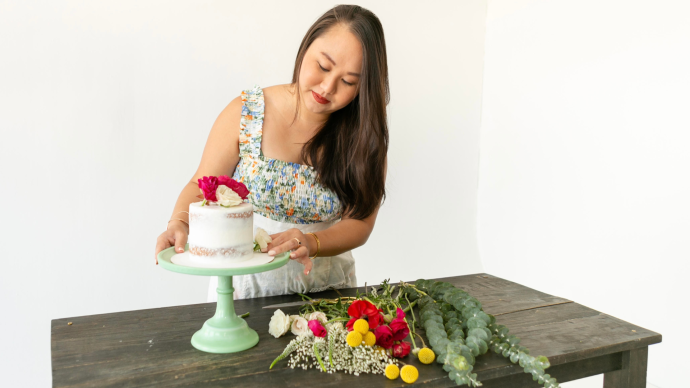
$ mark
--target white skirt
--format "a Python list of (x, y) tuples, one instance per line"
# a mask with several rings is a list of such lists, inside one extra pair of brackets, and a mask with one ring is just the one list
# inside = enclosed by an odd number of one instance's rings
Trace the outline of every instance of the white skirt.
[[(304, 274), (304, 266), (292, 259), (284, 266), (271, 271), (254, 274), (233, 276), (234, 299), (240, 299), (297, 293), (319, 292), (331, 288), (342, 288), (357, 287), (355, 268), (355, 261), (350, 251), (331, 257), (318, 257), (313, 260), (313, 266), (308, 276)], [(259, 227), (265, 230), (269, 235), (285, 231), (295, 227), (304, 233), (321, 231), (326, 229), (338, 222), (339, 220), (309, 224), (295, 224), (276, 221), (255, 213), (253, 219), (254, 230)], [(211, 276), (208, 292), (208, 302), (217, 302), (217, 277)]]

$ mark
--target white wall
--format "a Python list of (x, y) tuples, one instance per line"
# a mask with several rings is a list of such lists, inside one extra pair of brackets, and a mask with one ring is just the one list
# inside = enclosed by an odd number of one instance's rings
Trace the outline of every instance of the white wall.
[(577, 0), (573, 1), (490, 0), (488, 4), (479, 181), (479, 242), (482, 261), (487, 272), (569, 299), (663, 334), (663, 343), (650, 348), (648, 381), (660, 387), (684, 386), (684, 323), (687, 318), (687, 276), (689, 268), (690, 199), (690, 122), (688, 115), (690, 80), (690, 6), (684, 1)]
[[(3, 311), (0, 330), (4, 335), (0, 364), (3, 386), (42, 387), (50, 385), (50, 320), (56, 318), (205, 302), (208, 279), (170, 273), (154, 265), (153, 251), (156, 236), (163, 231), (179, 191), (195, 171), (210, 127), (221, 109), (244, 88), (290, 82), (296, 49), (310, 24), (336, 2), (310, 1), (291, 2), (275, 1), (230, 2), (146, 1), (84, 2), (0, 1), (0, 199), (4, 206), (0, 231), (5, 238), (0, 290)], [(387, 39), (392, 97), (390, 107), (389, 197), (368, 244), (357, 251), (359, 283), (470, 273), (482, 271), (476, 241), (476, 203), (484, 30), (486, 1), (438, 1), (421, 8), (415, 3), (380, 1), (360, 1), (382, 19)], [(435, 266), (426, 265), (437, 229), (446, 231), (454, 237), (454, 252), (435, 257)]]

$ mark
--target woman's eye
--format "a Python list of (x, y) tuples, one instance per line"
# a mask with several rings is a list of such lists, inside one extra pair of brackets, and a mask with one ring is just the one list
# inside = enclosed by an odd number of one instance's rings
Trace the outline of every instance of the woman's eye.
[(346, 81), (343, 79), (342, 81), (347, 85), (351, 86), (355, 84), (351, 83), (350, 83)]
[(321, 69), (322, 71), (326, 72), (330, 71), (326, 69), (321, 66), (320, 63), (317, 62), (317, 63)]

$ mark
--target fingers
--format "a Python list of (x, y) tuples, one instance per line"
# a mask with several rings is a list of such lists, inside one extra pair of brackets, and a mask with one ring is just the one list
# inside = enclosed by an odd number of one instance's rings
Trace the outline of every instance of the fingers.
[(175, 233), (175, 251), (179, 253), (180, 253), (184, 252), (185, 244), (186, 246), (188, 236), (185, 232), (181, 230), (177, 230)]
[(282, 242), (278, 241), (277, 243), (275, 240), (269, 248), (268, 255), (270, 256), (274, 256), (287, 251), (299, 248), (300, 245), (297, 239), (292, 237), (285, 241)]
[(158, 265), (158, 262), (157, 257), (160, 252), (165, 249), (171, 246), (166, 237), (162, 234), (162, 235), (158, 237), (156, 244), (155, 253), (155, 257), (156, 265)]
[(155, 257), (156, 265), (158, 265), (158, 261), (157, 259), (158, 255), (161, 251), (175, 245), (175, 250), (178, 254), (184, 252), (184, 249), (187, 242), (188, 235), (184, 229), (173, 229), (163, 232), (158, 238), (156, 244), (155, 253)]
[(309, 256), (309, 252), (306, 246), (306, 238), (302, 232), (295, 228), (283, 232), (270, 235), (272, 242), (268, 244), (266, 249), (262, 249), (262, 253), (268, 251), (268, 255), (273, 256), (292, 250), (290, 257), (291, 260), (295, 260), (304, 266), (304, 274), (308, 275), (312, 269), (313, 263)]
[(302, 246), (290, 253), (290, 258), (292, 259), (296, 259), (302, 257), (308, 257), (308, 250), (306, 247)]
[(304, 274), (307, 275), (309, 274), (312, 268), (313, 264), (311, 260), (308, 255), (308, 249), (305, 247), (300, 247), (294, 251), (290, 254), (290, 258), (304, 265)]

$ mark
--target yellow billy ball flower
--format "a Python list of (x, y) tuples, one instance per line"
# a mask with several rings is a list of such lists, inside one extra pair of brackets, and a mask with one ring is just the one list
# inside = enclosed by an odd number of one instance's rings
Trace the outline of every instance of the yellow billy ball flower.
[(388, 379), (393, 380), (397, 379), (399, 377), (400, 371), (399, 367), (397, 365), (393, 364), (389, 364), (385, 369), (385, 375)]
[(404, 366), (403, 366), (400, 372), (402, 380), (407, 383), (413, 383), (418, 379), (419, 375), (418, 371), (414, 366), (410, 365), (406, 365)]
[(374, 333), (370, 331), (368, 331), (363, 337), (364, 344), (368, 346), (374, 346), (376, 343), (376, 337)]
[(419, 351), (418, 356), (419, 360), (424, 364), (428, 364), (432, 363), (435, 359), (435, 354), (432, 349), (428, 348), (423, 348)]
[(363, 319), (359, 319), (354, 322), (353, 329), (353, 331), (357, 331), (358, 332), (363, 336), (369, 331), (369, 325), (367, 321)]
[(357, 331), (354, 330), (348, 334), (346, 338), (346, 342), (352, 347), (356, 347), (362, 344), (363, 339), (361, 334)]

